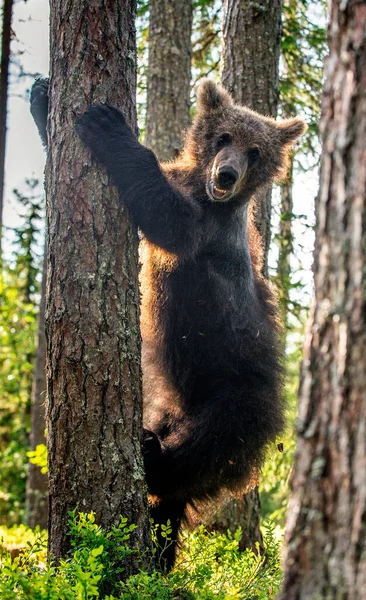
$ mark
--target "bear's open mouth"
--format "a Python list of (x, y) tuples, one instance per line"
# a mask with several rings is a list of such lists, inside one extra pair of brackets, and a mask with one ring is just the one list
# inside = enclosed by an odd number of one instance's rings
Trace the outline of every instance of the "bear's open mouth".
[(207, 185), (207, 192), (211, 199), (215, 201), (220, 201), (229, 197), (233, 195), (234, 189), (235, 188), (227, 189), (223, 189), (216, 185), (213, 181), (214, 180), (210, 180)]

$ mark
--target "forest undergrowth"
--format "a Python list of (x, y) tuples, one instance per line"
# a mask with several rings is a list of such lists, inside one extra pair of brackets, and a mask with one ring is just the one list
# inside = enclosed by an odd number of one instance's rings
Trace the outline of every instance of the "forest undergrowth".
[[(282, 577), (280, 565), (280, 544), (273, 525), (267, 524), (264, 531), (264, 553), (250, 551), (240, 552), (238, 546), (241, 533), (239, 529), (235, 535), (227, 534), (207, 533), (202, 525), (192, 533), (186, 532), (183, 537), (181, 551), (174, 571), (166, 575), (155, 568), (154, 553), (148, 552), (141, 559), (150, 566), (123, 581), (123, 561), (131, 552), (128, 542), (134, 527), (121, 518), (120, 524), (107, 534), (96, 523), (92, 514), (70, 515), (69, 523), (72, 549), (69, 555), (57, 568), (46, 560), (46, 532), (33, 531), (21, 525), (10, 528), (0, 528), (1, 549), (0, 554), (0, 599), (5, 600), (82, 600), (93, 598), (108, 600), (167, 600), (179, 598), (183, 600), (209, 600), (215, 598), (222, 600), (250, 599), (259, 600), (274, 598), (279, 590)], [(166, 532), (166, 543), (169, 544), (169, 525)]]

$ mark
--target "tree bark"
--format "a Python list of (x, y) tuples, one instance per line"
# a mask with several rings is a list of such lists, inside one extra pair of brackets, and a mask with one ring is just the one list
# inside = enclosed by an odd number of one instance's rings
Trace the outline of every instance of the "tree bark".
[[(282, 0), (260, 0), (256, 2), (249, 0), (225, 0), (224, 7), (224, 37), (222, 82), (238, 103), (243, 104), (262, 114), (276, 118), (279, 93), (278, 81), (279, 73), (279, 62), (281, 43), (281, 20)], [(264, 273), (268, 277), (268, 255), (271, 231), (270, 227), (271, 213), (271, 190), (266, 193), (257, 194), (255, 208), (255, 222), (263, 240), (264, 262)]]
[(366, 257), (366, 5), (361, 0), (333, 0), (331, 4), (329, 39), (330, 49), (323, 103), (322, 130), (323, 146), (320, 187), (317, 209), (315, 260), (315, 306), (305, 348), (300, 394), (299, 435), (287, 524), (287, 551), (282, 600), (323, 599), (345, 599), (360, 600), (366, 598), (366, 325), (365, 317), (366, 291), (365, 281)]
[(1, 60), (0, 83), (0, 263), (2, 255), (1, 249), (2, 245), (3, 206), (4, 188), (5, 160), (6, 134), (8, 87), (8, 81), (10, 58), (11, 28), (12, 18), (13, 0), (4, 0), (3, 7), (3, 18), (1, 42)]
[[(281, 0), (261, 0), (255, 3), (248, 0), (224, 0), (224, 28), (222, 81), (237, 103), (245, 105), (261, 113), (275, 117), (277, 112), (279, 62), (281, 38)], [(255, 548), (257, 543), (263, 548), (263, 542), (260, 530), (260, 500), (258, 488), (256, 487), (241, 498), (232, 498), (221, 506), (211, 521), (213, 527), (235, 530), (239, 525), (243, 527), (243, 536), (241, 546)], [(270, 239), (271, 191), (265, 194), (258, 194), (256, 198), (255, 221), (263, 241), (263, 272), (268, 277), (268, 255)]]
[(150, 0), (149, 43), (149, 52), (147, 86), (147, 115), (145, 144), (153, 150), (160, 161), (167, 161), (176, 157), (182, 145), (182, 133), (190, 124), (190, 96), (191, 62), (192, 2), (185, 0)]
[[(38, 321), (38, 341), (37, 346), (33, 380), (31, 414), (30, 448), (34, 451), (38, 444), (46, 444), (45, 431), (46, 375), (45, 307), (46, 291), (46, 250), (43, 265), (41, 296)], [(29, 527), (34, 528), (38, 525), (42, 529), (46, 529), (48, 520), (48, 502), (47, 498), (48, 478), (46, 474), (42, 474), (40, 467), (30, 463), (28, 472), (26, 496), (26, 505), (27, 523)]]
[[(48, 265), (46, 315), (48, 356), (47, 365), (48, 400), (47, 417), (49, 452), (49, 550), (58, 560), (69, 548), (67, 529), (68, 512), (73, 509), (85, 512), (95, 510), (97, 522), (107, 530), (117, 523), (121, 514), (138, 527), (130, 540), (132, 548), (144, 550), (150, 541), (141, 446), (142, 421), (138, 272), (138, 239), (114, 188), (109, 187), (106, 172), (96, 165), (75, 134), (75, 117), (83, 113), (90, 102), (107, 102), (122, 107), (131, 126), (136, 129), (136, 85), (135, 0), (111, 2), (95, 0), (85, 3), (61, 3), (51, 0), (51, 54), (49, 126), (49, 151), (46, 171), (48, 234)], [(125, 575), (138, 568), (138, 560), (132, 553), (125, 566)]]

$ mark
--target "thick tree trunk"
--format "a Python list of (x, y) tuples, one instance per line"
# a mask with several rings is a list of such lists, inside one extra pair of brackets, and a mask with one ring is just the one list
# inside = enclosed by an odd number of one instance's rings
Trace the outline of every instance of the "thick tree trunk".
[[(138, 526), (131, 541), (133, 547), (142, 550), (149, 544), (149, 530), (143, 466), (140, 448), (142, 415), (140, 354), (137, 234), (131, 226), (115, 189), (109, 187), (106, 173), (92, 161), (90, 155), (75, 134), (75, 119), (92, 102), (107, 102), (122, 107), (131, 126), (136, 128), (135, 94), (136, 90), (135, 0), (108, 3), (104, 0), (92, 0), (86, 3), (61, 3), (51, 0), (51, 53), (49, 140), (47, 171), (48, 263), (46, 316), (48, 355), (47, 367), (48, 401), (47, 417), (49, 452), (49, 549), (58, 560), (68, 550), (67, 523), (69, 510), (95, 511), (97, 522), (108, 530), (118, 522), (120, 514)], [(125, 566), (125, 575), (137, 568), (137, 559), (132, 555)]]
[[(224, 0), (224, 34), (222, 82), (238, 103), (243, 104), (263, 114), (276, 116), (278, 97), (278, 79), (281, 36), (281, 0), (261, 0), (255, 3), (248, 0)], [(212, 526), (218, 529), (223, 528), (234, 530), (240, 525), (243, 529), (242, 546), (255, 548), (257, 541), (262, 547), (262, 538), (259, 526), (260, 520), (260, 500), (257, 486), (241, 498), (233, 498), (222, 505), (212, 519)], [(270, 237), (271, 191), (266, 194), (259, 194), (256, 199), (255, 219), (263, 241), (263, 274), (268, 275), (267, 265)]]
[[(278, 84), (279, 68), (279, 60), (281, 44), (281, 20), (282, 0), (260, 0), (256, 2), (249, 0), (225, 0), (224, 7), (224, 38), (222, 82), (238, 103), (243, 104), (262, 114), (276, 117), (279, 92)], [(255, 220), (263, 240), (264, 258), (264, 272), (268, 276), (267, 260), (270, 242), (271, 198), (271, 191), (256, 195)]]
[(13, 0), (4, 0), (3, 5), (2, 18), (3, 16), (1, 43), (1, 60), (0, 83), (0, 262), (2, 254), (1, 252), (2, 238), (3, 210), (4, 181), (5, 167), (6, 126), (7, 118), (8, 80), (10, 57), (11, 29), (12, 18)]
[[(46, 251), (45, 253), (42, 278), (41, 299), (39, 310), (38, 325), (38, 339), (33, 380), (31, 416), (30, 448), (34, 451), (38, 444), (46, 444), (45, 431), (46, 378), (46, 349), (45, 326), (45, 308), (46, 286)], [(47, 528), (48, 516), (48, 502), (47, 497), (48, 479), (47, 475), (41, 473), (40, 467), (31, 463), (29, 466), (27, 482), (26, 503), (27, 522), (28, 526), (34, 528), (38, 525), (42, 529)]]
[(153, 150), (161, 161), (166, 161), (176, 157), (182, 145), (182, 132), (190, 125), (190, 95), (191, 61), (192, 5), (191, 0), (150, 0), (149, 5), (150, 10), (149, 33), (149, 53), (147, 87), (147, 115), (145, 144)]
[(366, 261), (366, 9), (365, 2), (332, 0), (330, 19), (330, 56), (328, 61), (322, 120), (323, 146), (320, 188), (317, 210), (315, 261), (315, 308), (306, 344), (301, 383), (298, 445), (287, 525), (287, 552), (282, 600), (337, 599), (363, 600), (366, 596), (366, 325), (365, 317), (366, 291), (365, 281)]

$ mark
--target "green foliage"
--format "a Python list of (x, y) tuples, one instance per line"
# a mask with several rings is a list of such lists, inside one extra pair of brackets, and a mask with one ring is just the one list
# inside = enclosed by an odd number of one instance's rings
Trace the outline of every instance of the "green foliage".
[(47, 448), (45, 444), (38, 444), (33, 452), (28, 450), (27, 455), (29, 459), (29, 462), (37, 466), (41, 469), (41, 473), (45, 475), (48, 471), (47, 458), (48, 453), (47, 452)]
[(37, 560), (41, 563), (46, 561), (46, 532), (41, 532), (37, 529), (33, 530), (22, 524), (20, 525), (14, 525), (10, 527), (0, 527), (0, 545), (10, 550), (15, 548), (19, 549), (32, 547), (33, 548), (40, 546), (39, 553), (37, 549)]
[[(319, 151), (319, 131), (320, 103), (323, 84), (323, 66), (327, 48), (325, 21), (326, 4), (324, 0), (286, 0), (283, 4), (283, 29), (281, 45), (282, 64), (280, 80), (280, 112), (285, 116), (296, 114), (304, 116), (308, 125), (308, 131), (302, 139), (301, 146), (302, 154), (306, 154), (308, 158), (313, 157), (317, 163)], [(304, 160), (298, 162), (297, 167), (304, 168)]]
[(138, 0), (137, 5), (136, 33), (137, 53), (138, 60), (137, 63), (137, 111), (140, 139), (143, 142), (145, 132), (146, 114), (147, 73), (148, 61), (148, 42), (149, 20), (149, 7), (148, 0)]
[(220, 55), (220, 50), (222, 38), (221, 33), (221, 21), (223, 14), (223, 3), (216, 0), (194, 0), (193, 5), (192, 49), (192, 89), (201, 78), (209, 75), (217, 79), (219, 78)]
[(190, 600), (240, 600), (266, 600), (274, 598), (279, 589), (282, 576), (279, 561), (279, 544), (275, 537), (273, 527), (268, 526), (265, 538), (266, 553), (262, 556), (251, 551), (240, 553), (238, 547), (241, 532), (228, 536), (205, 532), (203, 527), (191, 534), (185, 533), (179, 562), (174, 571), (167, 575), (155, 570), (139, 572), (123, 581), (119, 581), (125, 559), (131, 552), (128, 546), (129, 537), (134, 528), (121, 518), (120, 524), (107, 534), (95, 523), (94, 514), (85, 515), (72, 513), (70, 521), (70, 530), (72, 550), (68, 559), (62, 561), (57, 569), (52, 565), (45, 565), (45, 537), (24, 528), (20, 532), (23, 539), (17, 539), (18, 544), (23, 546), (23, 552), (12, 561), (10, 555), (5, 549), (12, 537), (11, 531), (5, 532), (0, 553), (0, 596), (2, 600), (85, 600), (89, 598), (100, 598), (106, 600), (172, 600), (176, 598)]
[(274, 598), (279, 589), (282, 577), (279, 561), (279, 543), (275, 538), (273, 526), (268, 525), (264, 537), (265, 554), (256, 553), (248, 549), (243, 552), (239, 552), (240, 529), (235, 535), (227, 534), (207, 533), (202, 526), (192, 534), (187, 534), (184, 543), (178, 567), (172, 575), (176, 580), (177, 586), (191, 592), (194, 598), (207, 599), (215, 598), (230, 599), (263, 599)]
[[(151, 536), (153, 544), (153, 551), (154, 562), (162, 571), (164, 568), (164, 564), (158, 565), (158, 548), (161, 555), (171, 545), (172, 541), (171, 536), (172, 531), (171, 522), (169, 518), (166, 525), (162, 524), (160, 525), (155, 525), (152, 519), (150, 520), (151, 532)], [(164, 539), (163, 545), (160, 540), (158, 534), (160, 534), (160, 537)], [(159, 533), (159, 526), (161, 531)]]
[(268, 456), (262, 470), (262, 476), (260, 480), (260, 492), (262, 515), (262, 519), (269, 519), (282, 530), (284, 530), (287, 505), (290, 491), (289, 486), (290, 475), (293, 464), (296, 447), (295, 427), (297, 415), (297, 397), (300, 365), (302, 354), (302, 344), (304, 331), (302, 326), (287, 339), (293, 347), (288, 349), (286, 357), (286, 369), (285, 392), (287, 404), (287, 429), (278, 441), (280, 450), (273, 450), (272, 455)]
[(37, 326), (37, 320), (40, 264), (40, 260), (35, 251), (36, 241), (39, 230), (39, 224), (43, 216), (42, 198), (38, 191), (38, 180), (27, 180), (29, 195), (25, 196), (15, 190), (15, 195), (24, 210), (22, 226), (15, 231), (16, 239), (14, 245), (15, 249), (11, 261), (3, 261), (0, 277), (0, 522), (9, 524), (20, 521), (24, 506), (28, 439), (33, 368)]
[[(304, 310), (309, 300), (304, 292), (305, 279), (310, 279), (310, 273), (304, 273), (301, 257), (303, 249), (304, 233), (310, 227), (307, 221), (311, 208), (306, 211), (303, 204), (300, 212), (307, 211), (308, 215), (296, 214), (294, 207), (297, 201), (293, 197), (293, 185), (299, 172), (313, 170), (314, 178), (320, 155), (319, 125), (321, 97), (323, 85), (323, 63), (327, 50), (325, 22), (326, 18), (326, 3), (322, 0), (285, 0), (283, 4), (283, 26), (281, 64), (279, 112), (283, 118), (296, 114), (304, 117), (308, 125), (307, 133), (302, 137), (293, 157), (293, 161), (286, 180), (281, 187), (281, 198), (279, 230), (273, 239), (278, 248), (278, 257), (276, 273), (273, 280), (278, 290), (281, 312), (288, 334), (303, 323)], [(308, 235), (306, 243), (311, 246), (312, 238)]]
[[(223, 7), (222, 3), (217, 0), (194, 0), (193, 5), (192, 48), (192, 79), (191, 84), (193, 105), (195, 100), (194, 93), (195, 87), (200, 78), (210, 75), (219, 80), (219, 75), (221, 36), (221, 22)], [(148, 58), (149, 5), (148, 0), (137, 0), (137, 18), (136, 22), (138, 63), (137, 68), (137, 109), (140, 139), (143, 143), (145, 131)]]
[[(113, 526), (110, 532), (106, 532), (95, 523), (95, 517), (93, 513), (85, 514), (72, 512), (69, 524), (71, 540), (71, 546), (74, 550), (74, 559), (77, 563), (77, 577), (81, 578), (82, 569), (91, 575), (92, 572), (103, 570), (103, 576), (99, 575), (100, 584), (98, 590), (103, 594), (113, 591), (117, 583), (121, 578), (124, 571), (124, 561), (133, 551), (129, 548), (128, 543), (131, 532), (137, 529), (135, 525), (127, 525), (127, 519), (121, 517), (118, 526)], [(89, 556), (91, 552), (93, 559), (93, 564), (89, 563)]]
[(37, 236), (40, 231), (40, 226), (44, 218), (44, 198), (43, 193), (40, 189), (40, 182), (36, 179), (26, 179), (27, 194), (22, 193), (16, 189), (13, 190), (16, 202), (23, 208), (23, 212), (22, 216), (24, 224), (14, 231), (16, 238), (15, 245), (16, 249), (15, 254), (15, 271), (18, 277), (18, 288), (23, 297), (24, 302), (29, 304), (34, 303), (35, 295), (39, 290), (39, 283), (37, 278), (40, 271), (41, 262), (40, 258), (35, 249), (37, 242)]
[[(72, 512), (69, 523), (72, 551), (70, 558), (61, 562), (58, 569), (51, 565), (46, 567), (44, 563), (46, 538), (39, 533), (27, 542), (19, 556), (13, 562), (9, 553), (5, 551), (9, 536), (2, 540), (3, 549), (0, 558), (1, 573), (0, 582), (0, 597), (4, 600), (22, 600), (85, 600), (89, 598), (109, 598), (108, 592), (116, 587), (123, 568), (123, 562), (132, 552), (128, 546), (128, 542), (131, 532), (135, 529), (135, 525), (128, 526), (126, 519), (121, 518), (119, 525), (114, 528), (107, 534), (96, 524), (93, 513), (76, 515)], [(29, 530), (25, 528), (25, 534), (29, 534)]]

